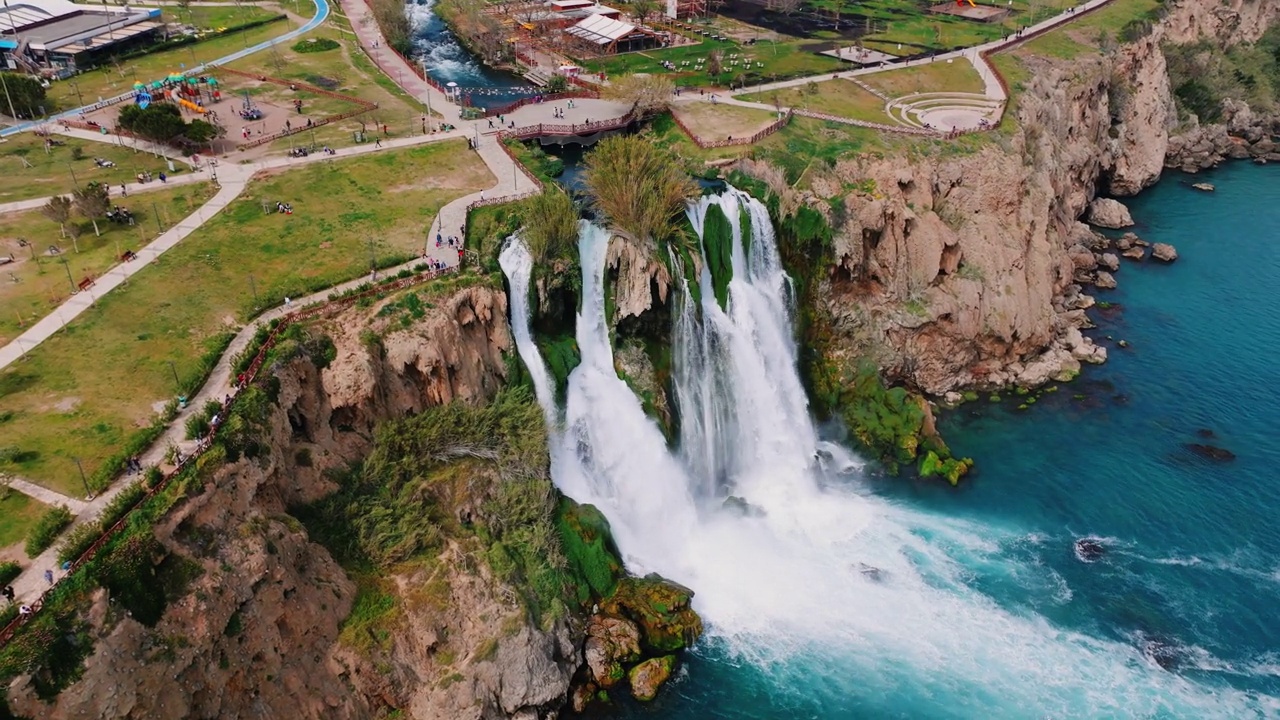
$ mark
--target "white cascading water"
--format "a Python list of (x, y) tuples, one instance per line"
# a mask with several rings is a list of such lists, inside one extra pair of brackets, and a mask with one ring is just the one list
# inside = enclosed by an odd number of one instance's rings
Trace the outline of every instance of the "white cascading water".
[[(570, 375), (562, 423), (551, 423), (552, 474), (559, 488), (579, 502), (596, 504), (608, 517), (630, 570), (658, 572), (695, 590), (695, 605), (708, 624), (708, 644), (767, 681), (774, 698), (792, 693), (829, 710), (821, 717), (856, 717), (891, 712), (909, 717), (1237, 717), (1269, 715), (1280, 709), (1274, 698), (1203, 685), (1157, 668), (1133, 646), (1059, 629), (1028, 608), (1001, 606), (973, 585), (973, 569), (1014, 578), (1043, 577), (1043, 570), (1011, 558), (1004, 550), (1026, 538), (1018, 531), (943, 517), (876, 496), (864, 487), (847, 452), (818, 440), (798, 374), (790, 311), (790, 283), (782, 269), (766, 208), (752, 198), (731, 189), (690, 206), (689, 217), (700, 235), (709, 205), (719, 204), (734, 227), (733, 273), (726, 310), (719, 307), (704, 269), (700, 309), (684, 293), (673, 326), (674, 386), (682, 422), (680, 451), (674, 454), (640, 402), (616, 373), (604, 311), (604, 279), (608, 232), (583, 221), (579, 237), (584, 293), (576, 330), (583, 363)], [(512, 299), (513, 325), (519, 354), (535, 376), (539, 401), (552, 419), (561, 417), (546, 369), (529, 334), (528, 302)], [(514, 292), (527, 292), (530, 264), (519, 240), (512, 240), (501, 256)], [(721, 508), (725, 495), (737, 495), (762, 512), (746, 514)], [(751, 217), (749, 246), (743, 243), (740, 207)]]

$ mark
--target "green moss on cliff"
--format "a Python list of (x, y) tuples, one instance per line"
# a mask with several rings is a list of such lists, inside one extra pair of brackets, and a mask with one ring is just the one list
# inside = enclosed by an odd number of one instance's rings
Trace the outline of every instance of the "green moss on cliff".
[(613, 542), (608, 521), (598, 509), (589, 504), (581, 505), (566, 497), (561, 497), (556, 514), (556, 524), (570, 572), (577, 578), (576, 593), (579, 603), (584, 605), (595, 599), (606, 598), (613, 594), (624, 570)]
[(567, 380), (570, 374), (581, 362), (581, 356), (575, 337), (571, 334), (552, 337), (535, 336), (535, 341), (556, 384), (555, 391), (559, 397), (563, 397), (567, 387)]
[(626, 577), (620, 581), (613, 596), (600, 604), (604, 612), (633, 620), (640, 628), (642, 645), (647, 654), (662, 654), (682, 649), (696, 641), (703, 631), (702, 620), (691, 607), (692, 591), (652, 573), (644, 578)]
[(714, 292), (718, 303), (724, 309), (727, 305), (728, 286), (733, 276), (732, 258), (733, 242), (733, 231), (729, 220), (717, 204), (708, 208), (705, 218), (703, 238), (704, 251), (711, 275)]

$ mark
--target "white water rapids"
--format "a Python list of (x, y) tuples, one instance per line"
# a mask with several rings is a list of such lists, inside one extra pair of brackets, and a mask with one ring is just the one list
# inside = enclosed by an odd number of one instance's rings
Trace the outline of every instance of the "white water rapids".
[[(971, 585), (974, 569), (1011, 576), (1045, 574), (1001, 552), (1017, 532), (938, 516), (874, 495), (859, 475), (861, 464), (840, 447), (819, 440), (797, 370), (789, 280), (782, 268), (766, 208), (733, 188), (690, 206), (689, 218), (700, 235), (708, 206), (719, 203), (735, 230), (728, 309), (720, 309), (704, 268), (700, 308), (687, 291), (676, 295), (673, 334), (674, 387), (681, 424), (679, 449), (674, 452), (615, 369), (603, 307), (607, 231), (583, 221), (580, 234), (583, 297), (576, 332), (583, 363), (570, 375), (564, 407), (558, 407), (551, 378), (530, 333), (528, 293), (531, 260), (518, 238), (510, 241), (499, 259), (512, 289), (513, 334), (549, 421), (553, 478), (562, 492), (607, 514), (630, 571), (659, 573), (695, 590), (695, 606), (708, 624), (708, 645), (729, 662), (766, 677), (772, 692), (817, 698), (823, 717), (1204, 717), (1272, 716), (1278, 709), (1274, 699), (1205, 685), (1157, 668), (1133, 646), (1058, 628), (1026, 608), (1004, 607)], [(726, 494), (742, 497), (761, 513), (744, 514), (721, 507)], [(751, 216), (749, 243), (744, 243), (740, 207)]]

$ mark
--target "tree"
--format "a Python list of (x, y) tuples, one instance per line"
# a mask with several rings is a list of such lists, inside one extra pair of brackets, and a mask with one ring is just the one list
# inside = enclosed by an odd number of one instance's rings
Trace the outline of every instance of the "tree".
[(645, 24), (647, 18), (656, 15), (660, 12), (660, 7), (656, 0), (631, 0), (630, 7), (633, 14), (642, 26)]
[(200, 119), (192, 120), (182, 135), (187, 139), (198, 144), (204, 144), (225, 134), (225, 128)]
[(165, 103), (155, 103), (144, 109), (136, 105), (127, 105), (120, 113), (118, 122), (121, 127), (145, 138), (159, 142), (168, 142), (181, 135), (187, 130), (187, 123), (182, 119), (180, 111), (176, 105)]
[(550, 77), (545, 88), (546, 92), (551, 93), (556, 93), (565, 92), (568, 88), (568, 81), (565, 75), (557, 73)]
[[(33, 118), (38, 116), (42, 107), (48, 109), (46, 103), (46, 91), (38, 79), (25, 75), (8, 72), (3, 72), (3, 80), (14, 110), (20, 117)], [(9, 109), (6, 102), (0, 109), (6, 113)]]
[(632, 104), (640, 114), (649, 114), (664, 111), (668, 108), (675, 89), (674, 83), (665, 75), (631, 74), (614, 80), (605, 89), (605, 93), (609, 98)]
[(105, 216), (110, 207), (110, 203), (107, 185), (94, 181), (75, 191), (75, 205), (78, 212), (92, 222), (96, 236), (100, 236), (100, 231), (95, 221), (99, 218)]
[(544, 264), (560, 259), (570, 258), (573, 254), (578, 234), (579, 215), (571, 197), (556, 185), (548, 185), (541, 193), (526, 200), (521, 214), (526, 224), (522, 236), (535, 262)]
[(638, 241), (666, 241), (679, 231), (678, 218), (688, 200), (698, 195), (698, 188), (668, 151), (653, 144), (649, 138), (634, 135), (610, 137), (599, 143), (586, 159), (585, 181), (593, 196), (596, 209), (609, 220), (614, 227)]
[(41, 212), (49, 219), (59, 224), (61, 236), (66, 238), (66, 222), (70, 219), (73, 209), (71, 200), (65, 196), (58, 195), (53, 197), (41, 208)]

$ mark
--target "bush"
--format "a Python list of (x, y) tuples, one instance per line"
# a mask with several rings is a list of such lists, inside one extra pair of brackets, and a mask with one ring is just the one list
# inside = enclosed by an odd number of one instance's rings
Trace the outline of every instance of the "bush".
[(61, 531), (73, 521), (73, 514), (64, 506), (57, 506), (46, 511), (38, 520), (28, 533), (25, 548), (28, 557), (34, 558), (51, 546)]
[(135, 482), (121, 490), (106, 506), (98, 517), (98, 521), (104, 529), (109, 528), (137, 504), (144, 496), (146, 492), (141, 482)]
[(335, 49), (339, 47), (339, 42), (328, 38), (313, 38), (295, 43), (292, 48), (295, 52), (302, 53), (308, 53), (321, 52)]
[(148, 489), (157, 487), (164, 477), (164, 473), (156, 466), (152, 466), (146, 470), (146, 471), (143, 481)]
[(195, 440), (203, 437), (207, 435), (210, 429), (209, 418), (202, 413), (197, 413), (190, 416), (185, 423), (185, 438), (189, 440)]
[(10, 561), (0, 563), (0, 586), (8, 585), (21, 573), (22, 569), (20, 565), (16, 562)]
[(77, 526), (66, 534), (59, 546), (57, 558), (59, 563), (71, 562), (79, 558), (102, 534), (104, 526), (97, 521), (91, 521)]

